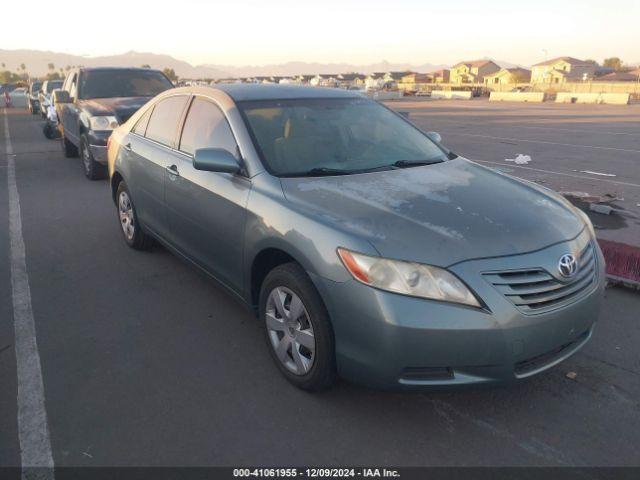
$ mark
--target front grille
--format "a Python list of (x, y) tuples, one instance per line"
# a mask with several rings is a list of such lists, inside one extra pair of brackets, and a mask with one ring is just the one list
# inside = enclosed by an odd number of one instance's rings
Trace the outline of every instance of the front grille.
[(574, 347), (585, 341), (589, 335), (589, 331), (585, 331), (576, 339), (541, 355), (521, 361), (515, 364), (515, 375), (522, 376), (540, 369), (551, 364), (558, 359), (562, 357)]
[(590, 241), (578, 255), (578, 271), (575, 277), (567, 281), (562, 281), (557, 279), (545, 270), (541, 268), (537, 268), (484, 273), (485, 277), (521, 311), (527, 314), (540, 313), (566, 305), (574, 301), (587, 291), (596, 281), (596, 274), (597, 270), (595, 248)]

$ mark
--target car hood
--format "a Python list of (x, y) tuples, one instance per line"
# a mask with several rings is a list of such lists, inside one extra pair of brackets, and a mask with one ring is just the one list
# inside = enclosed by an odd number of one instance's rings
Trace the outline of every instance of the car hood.
[(576, 237), (585, 226), (564, 199), (539, 186), (518, 180), (461, 158), (439, 164), (357, 175), (305, 178), (282, 178), (281, 182), (286, 198), (310, 215), (339, 229), (367, 240), (385, 257), (445, 266), (475, 258), (510, 255), (532, 251)]
[(124, 123), (131, 116), (142, 106), (149, 101), (150, 97), (118, 97), (114, 98), (106, 98), (83, 100), (79, 101), (79, 106), (87, 113), (92, 116), (103, 115), (113, 115), (117, 117), (120, 123)]

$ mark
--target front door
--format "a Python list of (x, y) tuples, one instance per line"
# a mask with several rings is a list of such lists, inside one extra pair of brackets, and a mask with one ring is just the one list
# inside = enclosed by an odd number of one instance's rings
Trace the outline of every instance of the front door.
[(193, 261), (239, 293), (243, 286), (242, 268), (246, 206), (251, 186), (251, 180), (239, 174), (220, 173), (196, 170), (193, 166), (193, 153), (200, 148), (222, 148), (231, 152), (239, 159), (237, 144), (224, 114), (212, 101), (195, 96), (186, 118), (179, 146), (180, 153), (173, 157), (173, 162), (165, 171), (166, 201), (171, 243)]

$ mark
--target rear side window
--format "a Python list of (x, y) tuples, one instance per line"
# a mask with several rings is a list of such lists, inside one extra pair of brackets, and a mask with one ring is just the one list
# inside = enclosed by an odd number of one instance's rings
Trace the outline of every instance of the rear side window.
[(137, 122), (132, 132), (142, 136), (145, 135), (147, 127), (151, 114), (153, 107), (150, 107)]
[(180, 150), (185, 153), (193, 155), (196, 150), (202, 148), (218, 148), (227, 150), (238, 158), (238, 151), (235, 139), (228, 123), (223, 113), (216, 105), (209, 101), (196, 97), (193, 102), (189, 110), (184, 126), (180, 143)]
[(146, 130), (146, 137), (157, 142), (171, 147), (173, 146), (179, 121), (188, 97), (184, 96), (176, 96), (162, 100), (156, 104), (150, 117)]

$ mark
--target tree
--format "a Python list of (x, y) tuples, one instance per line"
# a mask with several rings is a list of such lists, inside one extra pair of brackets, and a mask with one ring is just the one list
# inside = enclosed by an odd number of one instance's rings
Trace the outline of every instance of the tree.
[(152, 67), (148, 64), (144, 64), (140, 66), (142, 67), (140, 68), (145, 68), (149, 69)]
[(623, 67), (623, 63), (621, 59), (617, 57), (611, 57), (609, 58), (604, 59), (603, 64), (604, 67), (612, 68), (617, 71), (621, 71)]
[(164, 67), (163, 72), (172, 82), (176, 82), (178, 79), (178, 77), (175, 72), (174, 69), (170, 68), (165, 68)]
[(69, 72), (69, 71), (72, 67), (70, 65), (66, 65), (65, 67), (65, 71), (68, 72)]
[(52, 72), (55, 70), (55, 66), (54, 63), (48, 63), (48, 70)]

